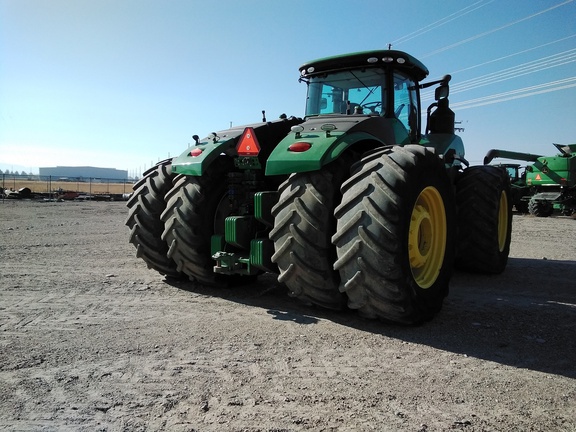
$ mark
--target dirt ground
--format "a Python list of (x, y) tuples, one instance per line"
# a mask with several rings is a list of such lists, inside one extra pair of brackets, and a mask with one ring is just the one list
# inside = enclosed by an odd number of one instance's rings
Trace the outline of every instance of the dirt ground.
[(304, 306), (289, 298), (273, 276), (263, 276), (252, 286), (222, 290), (166, 281), (137, 258), (124, 224), (127, 212), (124, 202), (41, 202), (0, 200), (0, 429), (10, 431), (441, 431), (576, 431), (576, 220), (565, 217), (539, 218), (514, 214), (511, 256), (506, 272), (495, 277), (456, 273), (442, 311), (433, 321), (418, 327), (405, 327), (363, 320), (353, 312), (331, 312)]

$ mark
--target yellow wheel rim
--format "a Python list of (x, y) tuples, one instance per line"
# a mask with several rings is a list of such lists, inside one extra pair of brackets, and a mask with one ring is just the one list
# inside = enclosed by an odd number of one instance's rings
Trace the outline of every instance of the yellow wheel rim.
[(501, 252), (504, 250), (506, 243), (508, 231), (508, 220), (509, 216), (508, 211), (508, 200), (506, 192), (502, 191), (500, 198), (498, 218), (498, 235), (499, 251)]
[(442, 267), (446, 250), (447, 226), (445, 209), (442, 197), (437, 189), (429, 186), (422, 191), (416, 201), (412, 211), (409, 228), (408, 243), (408, 254), (411, 271), (415, 281), (423, 289), (429, 288), (436, 280)]

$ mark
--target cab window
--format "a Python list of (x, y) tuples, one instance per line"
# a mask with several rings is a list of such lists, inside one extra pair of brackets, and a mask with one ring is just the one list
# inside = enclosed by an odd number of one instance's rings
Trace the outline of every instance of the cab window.
[(311, 78), (308, 84), (308, 92), (306, 110), (306, 116), (332, 114), (346, 114), (349, 109), (351, 114), (383, 115), (385, 107), (385, 72), (381, 69), (373, 68), (364, 70), (344, 71)]
[(395, 73), (394, 78), (394, 114), (396, 118), (402, 122), (408, 131), (415, 133), (418, 129), (418, 115), (417, 98), (416, 83), (404, 75), (399, 73)]

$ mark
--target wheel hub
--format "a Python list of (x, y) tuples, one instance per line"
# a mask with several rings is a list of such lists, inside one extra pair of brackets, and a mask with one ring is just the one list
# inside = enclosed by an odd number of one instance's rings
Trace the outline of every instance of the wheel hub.
[(431, 287), (437, 279), (443, 264), (446, 247), (447, 226), (445, 210), (443, 199), (440, 193), (436, 188), (429, 186), (422, 190), (413, 207), (408, 232), (408, 256), (410, 268), (415, 281), (421, 288), (425, 289)]
[(418, 205), (414, 207), (411, 219), (409, 235), (410, 263), (413, 268), (420, 268), (426, 263), (427, 257), (430, 250), (430, 216), (427, 210), (422, 205)]

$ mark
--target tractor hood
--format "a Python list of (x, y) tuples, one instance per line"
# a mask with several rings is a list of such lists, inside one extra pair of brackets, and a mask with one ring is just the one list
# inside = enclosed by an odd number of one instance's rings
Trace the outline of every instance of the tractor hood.
[(318, 170), (323, 166), (334, 160), (347, 148), (360, 141), (371, 141), (377, 146), (409, 143), (408, 133), (402, 123), (394, 118), (385, 118), (378, 116), (356, 115), (345, 116), (337, 115), (324, 115), (320, 116), (307, 118), (305, 122), (292, 128), (290, 133), (275, 148), (266, 163), (266, 175), (275, 175)]

